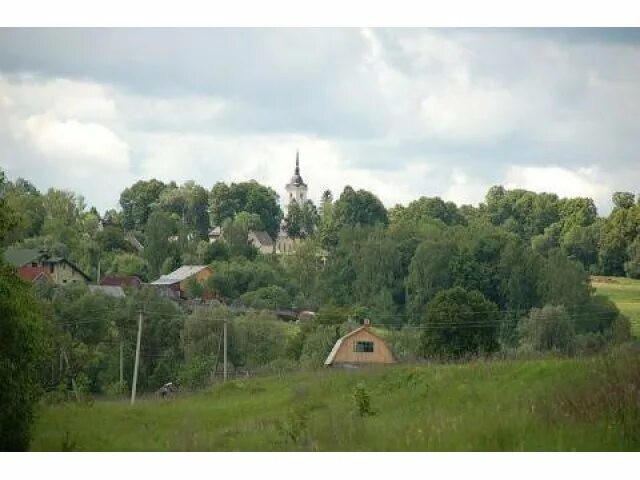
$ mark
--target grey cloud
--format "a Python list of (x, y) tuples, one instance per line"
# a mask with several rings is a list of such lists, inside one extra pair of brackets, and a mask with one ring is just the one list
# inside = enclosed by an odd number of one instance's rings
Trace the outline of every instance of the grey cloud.
[[(186, 134), (231, 138), (242, 144), (245, 138), (291, 135), (331, 142), (345, 168), (363, 169), (384, 178), (413, 163), (435, 165), (424, 177), (406, 183), (421, 194), (441, 194), (448, 190), (452, 169), (458, 169), (482, 185), (500, 182), (511, 165), (557, 165), (570, 169), (594, 166), (610, 173), (617, 188), (632, 188), (640, 182), (640, 172), (635, 168), (640, 140), (640, 83), (640, 29), (375, 29), (370, 36), (353, 29), (0, 29), (0, 74), (9, 75), (12, 82), (21, 83), (23, 74), (35, 74), (37, 79), (67, 78), (105, 85), (119, 115), (107, 125), (131, 146), (131, 175), (138, 174), (150, 151), (151, 133)], [(10, 135), (0, 148), (2, 156), (13, 155), (10, 165), (23, 176), (40, 176), (36, 154), (18, 146)], [(423, 100), (436, 100), (437, 114), (425, 120), (421, 109)], [(209, 151), (201, 150), (178, 153), (206, 158)]]

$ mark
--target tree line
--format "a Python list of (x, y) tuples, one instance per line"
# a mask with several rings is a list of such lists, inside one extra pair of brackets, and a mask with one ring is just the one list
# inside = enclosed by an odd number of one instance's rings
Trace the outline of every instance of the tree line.
[[(552, 352), (565, 355), (596, 352), (629, 338), (629, 323), (608, 299), (595, 295), (590, 285), (591, 274), (640, 276), (640, 204), (633, 194), (616, 192), (611, 215), (599, 217), (593, 201), (587, 198), (560, 198), (553, 194), (491, 187), (480, 206), (459, 205), (434, 197), (422, 197), (406, 205), (387, 209), (373, 193), (346, 187), (337, 198), (327, 190), (316, 208), (312, 201), (293, 205), (286, 220), (273, 190), (256, 182), (217, 183), (209, 190), (191, 181), (181, 185), (153, 180), (138, 181), (120, 193), (120, 208), (101, 213), (88, 207), (80, 195), (56, 189), (41, 192), (25, 179), (9, 180), (0, 175), (0, 245), (46, 249), (69, 258), (93, 278), (101, 274), (136, 275), (147, 282), (184, 264), (209, 264), (214, 273), (205, 284), (190, 282), (189, 296), (196, 298), (212, 292), (223, 304), (207, 309), (185, 310), (150, 288), (130, 293), (125, 301), (91, 294), (85, 286), (26, 286), (0, 259), (0, 287), (11, 294), (0, 295), (3, 325), (11, 326), (1, 340), (13, 362), (26, 360), (6, 344), (34, 353), (24, 379), (3, 368), (2, 381), (26, 384), (23, 394), (33, 395), (44, 387), (51, 395), (69, 396), (71, 378), (79, 391), (94, 394), (118, 393), (129, 389), (137, 315), (143, 310), (146, 322), (139, 388), (149, 391), (170, 380), (195, 388), (210, 383), (218, 365), (222, 319), (230, 319), (230, 362), (235, 369), (279, 371), (320, 366), (335, 341), (367, 317), (387, 340), (398, 360), (456, 359), (513, 352)], [(248, 231), (266, 231), (274, 238), (282, 226), (291, 237), (301, 240), (290, 255), (262, 255), (247, 242)], [(286, 324), (266, 311), (282, 309), (313, 310), (317, 320), (305, 325)], [(211, 244), (207, 237), (212, 226), (222, 226), (224, 237)], [(255, 312), (236, 314), (225, 305), (254, 307)], [(24, 402), (22, 417), (26, 425), (34, 411)], [(122, 383), (120, 379), (120, 351), (125, 359)], [(19, 395), (2, 401), (18, 403)]]

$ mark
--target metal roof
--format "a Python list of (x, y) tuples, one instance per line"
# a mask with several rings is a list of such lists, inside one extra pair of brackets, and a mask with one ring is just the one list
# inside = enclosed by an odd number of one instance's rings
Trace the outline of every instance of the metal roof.
[(15, 248), (8, 248), (4, 254), (6, 261), (15, 267), (21, 267), (29, 263), (39, 261), (45, 254), (43, 251), (35, 249)]
[(206, 265), (185, 265), (168, 274), (163, 275), (156, 280), (150, 283), (153, 285), (169, 285), (173, 284), (178, 283), (196, 274), (202, 270), (208, 268)]

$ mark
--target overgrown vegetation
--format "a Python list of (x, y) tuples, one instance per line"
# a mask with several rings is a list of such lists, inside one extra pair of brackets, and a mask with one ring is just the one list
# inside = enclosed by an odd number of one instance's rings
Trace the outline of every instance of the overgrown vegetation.
[[(127, 402), (102, 401), (90, 406), (67, 404), (47, 407), (38, 421), (33, 450), (59, 450), (72, 439), (73, 449), (94, 451), (165, 450), (257, 451), (288, 450), (352, 451), (556, 451), (605, 451), (620, 450), (637, 451), (639, 447), (638, 353), (628, 352), (593, 358), (474, 362), (457, 365), (398, 366), (379, 369), (298, 373), (287, 376), (235, 381), (196, 395), (187, 395), (168, 401), (142, 400), (132, 409)], [(376, 415), (364, 414), (374, 406)]]
[[(55, 286), (39, 283), (31, 290), (8, 270), (1, 287), (25, 293), (24, 307), (34, 319), (43, 311), (42, 328), (51, 347), (43, 368), (33, 369), (51, 401), (102, 395), (118, 396), (130, 389), (138, 315), (145, 317), (138, 390), (149, 393), (170, 380), (191, 391), (208, 387), (220, 378), (222, 327), (227, 320), (230, 375), (281, 374), (320, 367), (336, 340), (368, 318), (377, 332), (386, 339), (398, 360), (409, 362), (463, 361), (480, 358), (551, 355), (568, 356), (603, 353), (630, 339), (630, 320), (620, 313), (615, 303), (593, 293), (590, 274), (638, 276), (640, 206), (632, 194), (617, 192), (614, 196), (615, 207), (607, 218), (599, 217), (592, 200), (492, 187), (479, 207), (456, 205), (438, 198), (423, 197), (408, 204), (387, 209), (373, 193), (348, 187), (336, 198), (326, 190), (317, 209), (312, 202), (293, 206), (289, 217), (285, 219), (275, 191), (254, 181), (231, 184), (217, 183), (210, 190), (191, 181), (181, 185), (153, 180), (138, 181), (120, 194), (120, 209), (101, 213), (87, 206), (81, 196), (52, 188), (42, 193), (24, 178), (7, 183), (3, 174), (1, 220), (4, 227), (0, 246), (39, 248), (71, 259), (93, 279), (97, 274), (136, 275), (147, 282), (184, 264), (208, 264), (214, 273), (205, 284), (190, 280), (186, 291), (193, 303), (178, 305), (149, 288), (128, 292), (125, 300), (93, 294), (84, 286)], [(273, 239), (281, 226), (298, 242), (292, 255), (263, 255), (247, 241), (249, 231), (266, 231)], [(273, 314), (293, 310), (315, 310), (316, 319), (306, 324), (285, 323)], [(210, 244), (208, 231), (217, 225), (225, 235)], [(219, 303), (203, 305), (213, 294)]]

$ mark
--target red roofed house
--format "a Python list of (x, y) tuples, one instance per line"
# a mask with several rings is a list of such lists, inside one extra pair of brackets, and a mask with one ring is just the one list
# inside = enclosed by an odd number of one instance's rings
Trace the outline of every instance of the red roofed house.
[(19, 277), (25, 281), (33, 283), (43, 281), (52, 281), (51, 276), (49, 275), (44, 267), (34, 267), (29, 265), (25, 265), (16, 269), (16, 272)]
[(100, 282), (100, 285), (105, 286), (117, 286), (125, 288), (130, 288), (136, 290), (140, 288), (142, 284), (142, 282), (140, 278), (136, 276), (104, 276)]

